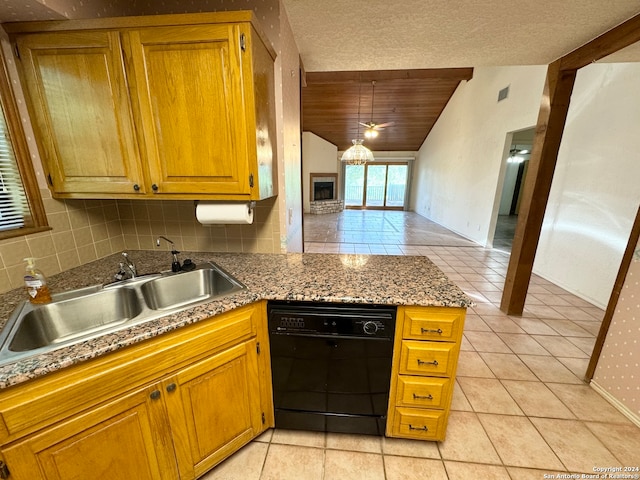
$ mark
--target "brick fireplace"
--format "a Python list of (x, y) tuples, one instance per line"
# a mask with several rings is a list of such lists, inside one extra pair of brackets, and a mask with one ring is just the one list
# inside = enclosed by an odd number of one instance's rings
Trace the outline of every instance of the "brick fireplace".
[(315, 214), (319, 214), (336, 213), (341, 212), (344, 208), (344, 201), (338, 199), (338, 185), (336, 173), (312, 173), (310, 176), (310, 213)]

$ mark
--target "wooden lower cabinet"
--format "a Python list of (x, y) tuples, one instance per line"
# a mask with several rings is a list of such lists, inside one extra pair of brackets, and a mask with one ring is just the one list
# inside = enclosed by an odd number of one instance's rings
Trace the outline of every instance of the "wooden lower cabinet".
[(9, 467), (12, 479), (46, 480), (77, 480), (119, 477), (146, 480), (176, 478), (177, 471), (163, 404), (151, 399), (154, 388), (145, 388), (132, 393), (85, 414), (79, 415), (20, 441), (2, 450), (5, 462)]
[[(178, 369), (150, 379), (142, 385), (41, 428), (29, 428), (36, 431), (23, 436), (10, 433), (2, 443), (1, 454), (13, 480), (78, 480), (112, 478), (127, 478), (139, 480), (192, 479), (197, 478), (273, 425), (270, 372), (267, 347), (260, 353), (259, 342), (264, 344), (267, 333), (263, 331), (264, 307), (263, 303), (221, 315), (220, 323), (211, 325), (219, 330), (207, 333), (206, 324), (196, 327), (190, 340), (180, 343), (181, 348), (193, 347), (194, 362), (177, 357), (173, 359)], [(180, 349), (164, 337), (157, 353), (144, 357), (145, 347), (139, 350), (143, 358), (138, 368), (152, 368), (152, 364)], [(113, 369), (103, 380), (113, 385), (128, 381), (111, 363), (119, 364), (119, 357), (111, 362), (104, 357), (99, 361)], [(10, 418), (16, 403), (16, 398), (3, 398), (0, 391), (0, 414)], [(86, 382), (92, 382), (102, 372), (88, 365)], [(213, 354), (198, 354), (210, 343)], [(47, 422), (47, 412), (41, 412), (42, 422)], [(216, 338), (225, 347), (216, 349)], [(130, 353), (134, 359), (138, 350), (134, 348)], [(233, 335), (242, 335), (234, 343)], [(189, 338), (188, 333), (182, 332), (181, 337)], [(103, 388), (97, 382), (94, 388)]]
[(167, 404), (180, 472), (180, 478), (196, 478), (257, 436), (262, 430), (262, 414), (259, 396), (258, 367), (256, 341), (252, 340), (241, 344), (184, 370), (164, 382), (164, 390), (170, 392), (166, 397)]

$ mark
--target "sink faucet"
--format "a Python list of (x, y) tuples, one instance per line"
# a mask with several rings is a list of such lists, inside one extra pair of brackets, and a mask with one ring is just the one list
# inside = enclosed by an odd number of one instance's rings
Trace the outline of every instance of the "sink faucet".
[(171, 244), (171, 253), (173, 256), (172, 264), (171, 268), (172, 272), (177, 272), (181, 271), (181, 265), (179, 261), (177, 256), (180, 252), (175, 249), (174, 242), (166, 237), (161, 235), (157, 238), (156, 242), (156, 246), (160, 246), (160, 240), (162, 239)]
[[(131, 275), (131, 278), (135, 278), (137, 275), (137, 271), (135, 263), (131, 260), (128, 253), (126, 252), (122, 252), (122, 256), (124, 257), (126, 266), (129, 270)], [(121, 266), (123, 265), (122, 263)]]

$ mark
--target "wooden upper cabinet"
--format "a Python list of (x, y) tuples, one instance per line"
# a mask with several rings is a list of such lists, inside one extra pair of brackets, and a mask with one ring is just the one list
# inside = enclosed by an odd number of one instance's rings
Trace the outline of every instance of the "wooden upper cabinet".
[(249, 181), (250, 173), (243, 103), (240, 36), (239, 26), (234, 25), (151, 28), (128, 33), (134, 69), (136, 98), (139, 106), (144, 145), (146, 149), (151, 181), (161, 193), (206, 192), (250, 194)]
[(59, 197), (97, 198), (151, 198), (237, 200), (259, 200), (276, 195), (275, 95), (272, 48), (263, 41), (251, 12), (228, 12), (219, 14), (196, 14), (13, 24), (8, 28), (17, 44), (39, 145), (53, 194)]
[(144, 193), (143, 176), (129, 106), (129, 99), (119, 33), (92, 31), (34, 34), (18, 38), (17, 44), (21, 56), (26, 89), (31, 100), (31, 112), (37, 141), (44, 163), (50, 186), (54, 194), (81, 193), (133, 193), (136, 183)]

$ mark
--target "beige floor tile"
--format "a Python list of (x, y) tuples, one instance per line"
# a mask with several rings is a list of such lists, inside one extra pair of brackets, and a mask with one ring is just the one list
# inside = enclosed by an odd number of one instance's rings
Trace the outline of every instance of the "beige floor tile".
[(594, 423), (590, 422), (585, 424), (619, 461), (619, 465), (640, 467), (640, 427), (633, 425), (613, 425), (606, 423)]
[(474, 411), (467, 399), (459, 385), (456, 380), (454, 387), (451, 405), (451, 410), (466, 411)]
[(530, 421), (525, 417), (479, 414), (478, 417), (502, 460), (505, 465), (542, 469), (563, 469), (563, 465), (544, 440)]
[(440, 454), (443, 459), (478, 463), (497, 464), (501, 464), (500, 459), (478, 419), (477, 415), (473, 413), (452, 411), (450, 414), (445, 441), (438, 444)]
[(602, 323), (601, 321), (578, 320), (573, 321), (582, 328), (587, 331), (593, 336), (597, 336), (600, 330)]
[(263, 470), (260, 480), (323, 480), (323, 475), (324, 453), (323, 449), (286, 445), (270, 444)]
[(534, 381), (538, 379), (521, 360), (514, 354), (488, 353), (481, 353), (480, 355), (485, 362), (493, 372), (498, 379), (521, 380), (529, 380)]
[(384, 456), (389, 455), (439, 459), (440, 457), (438, 446), (436, 442), (394, 438), (382, 437), (382, 449)]
[(522, 317), (513, 319), (514, 323), (521, 327), (525, 332), (531, 335), (537, 334), (542, 335), (557, 335), (558, 333), (547, 325), (543, 320), (536, 318), (528, 317)]
[(630, 424), (629, 420), (606, 401), (603, 397), (590, 387), (586, 385), (579, 385), (549, 384), (547, 385), (556, 396), (581, 420), (601, 422), (607, 422), (615, 424)]
[(589, 357), (592, 355), (595, 343), (595, 337), (567, 337), (567, 340), (576, 346), (581, 350)]
[(459, 378), (458, 381), (466, 397), (476, 412), (501, 414), (510, 415), (523, 415), (523, 413), (512, 398), (507, 391), (497, 379), (492, 379), (470, 378)]
[(586, 373), (588, 366), (589, 362), (589, 358), (570, 358), (556, 357), (556, 359), (569, 369), (574, 375), (580, 379), (583, 379)]
[(479, 315), (471, 314), (467, 314), (465, 319), (464, 326), (464, 331), (481, 331), (490, 332), (491, 328), (483, 321)]
[(471, 344), (468, 340), (464, 334), (462, 338), (460, 350), (463, 351), (475, 351), (474, 347)]
[[(525, 307), (524, 313), (528, 316), (532, 316), (543, 319), (563, 319), (567, 318), (557, 310), (552, 307), (545, 305), (531, 305)], [(573, 309), (575, 307), (569, 307)]]
[(584, 358), (588, 356), (580, 349), (566, 339), (560, 336), (533, 335), (532, 337), (554, 356)]
[(476, 351), (481, 352), (506, 353), (512, 353), (505, 343), (494, 333), (489, 332), (464, 332), (467, 339), (475, 349)]
[(537, 418), (531, 418), (531, 422), (536, 426), (544, 438), (569, 471), (575, 472), (594, 473), (593, 466), (617, 466), (617, 460), (609, 451), (589, 430), (582, 422), (575, 420), (568, 420)]
[(347, 450), (354, 451), (374, 453), (382, 453), (382, 437), (370, 435), (363, 435), (336, 433), (326, 433), (326, 448), (331, 449)]
[(570, 320), (546, 320), (545, 323), (555, 330), (561, 335), (567, 337), (591, 337), (592, 335), (574, 322)]
[(269, 446), (268, 443), (254, 442), (250, 443), (238, 451), (222, 463), (200, 478), (202, 480), (259, 480), (265, 460)]
[(527, 334), (517, 334), (499, 333), (498, 335), (504, 342), (514, 353), (519, 354), (542, 355), (551, 355), (543, 347)]
[(418, 479), (447, 479), (447, 474), (442, 460), (425, 459), (412, 457), (407, 457), (384, 455), (384, 468), (386, 476), (386, 480), (405, 480), (409, 478)]
[(265, 442), (268, 443), (271, 441), (274, 429), (270, 428), (264, 432), (253, 441), (261, 442)]
[(506, 467), (512, 479), (523, 480), (540, 480), (546, 478), (558, 478), (556, 475), (559, 473), (566, 473), (568, 476), (570, 472), (567, 472), (563, 470), (541, 470), (524, 468), (512, 467)]
[(493, 316), (483, 315), (481, 318), (486, 324), (490, 326), (493, 331), (497, 333), (525, 333), (523, 329), (518, 326), (515, 322), (505, 315), (497, 316)]
[(503, 380), (502, 383), (507, 390), (527, 416), (570, 419), (576, 418), (568, 408), (541, 382)]
[(478, 353), (469, 351), (460, 351), (457, 369), (457, 376), (489, 378), (495, 378), (495, 376)]
[(321, 448), (325, 446), (325, 433), (321, 432), (317, 432), (296, 430), (291, 430), (275, 429), (271, 441), (272, 443), (293, 445), (315, 447), (319, 447)]
[(508, 473), (506, 468), (502, 466), (485, 465), (481, 464), (445, 461), (445, 466), (449, 480), (467, 480), (471, 479), (494, 480), (508, 480), (511, 478)]
[(385, 476), (383, 458), (381, 454), (366, 453), (335, 450), (327, 450), (325, 455), (324, 478), (327, 480), (333, 479), (368, 480), (384, 480)]
[(526, 364), (541, 381), (546, 382), (568, 383), (577, 384), (583, 384), (582, 380), (577, 377), (568, 369), (553, 357), (545, 356), (519, 355), (520, 359)]

